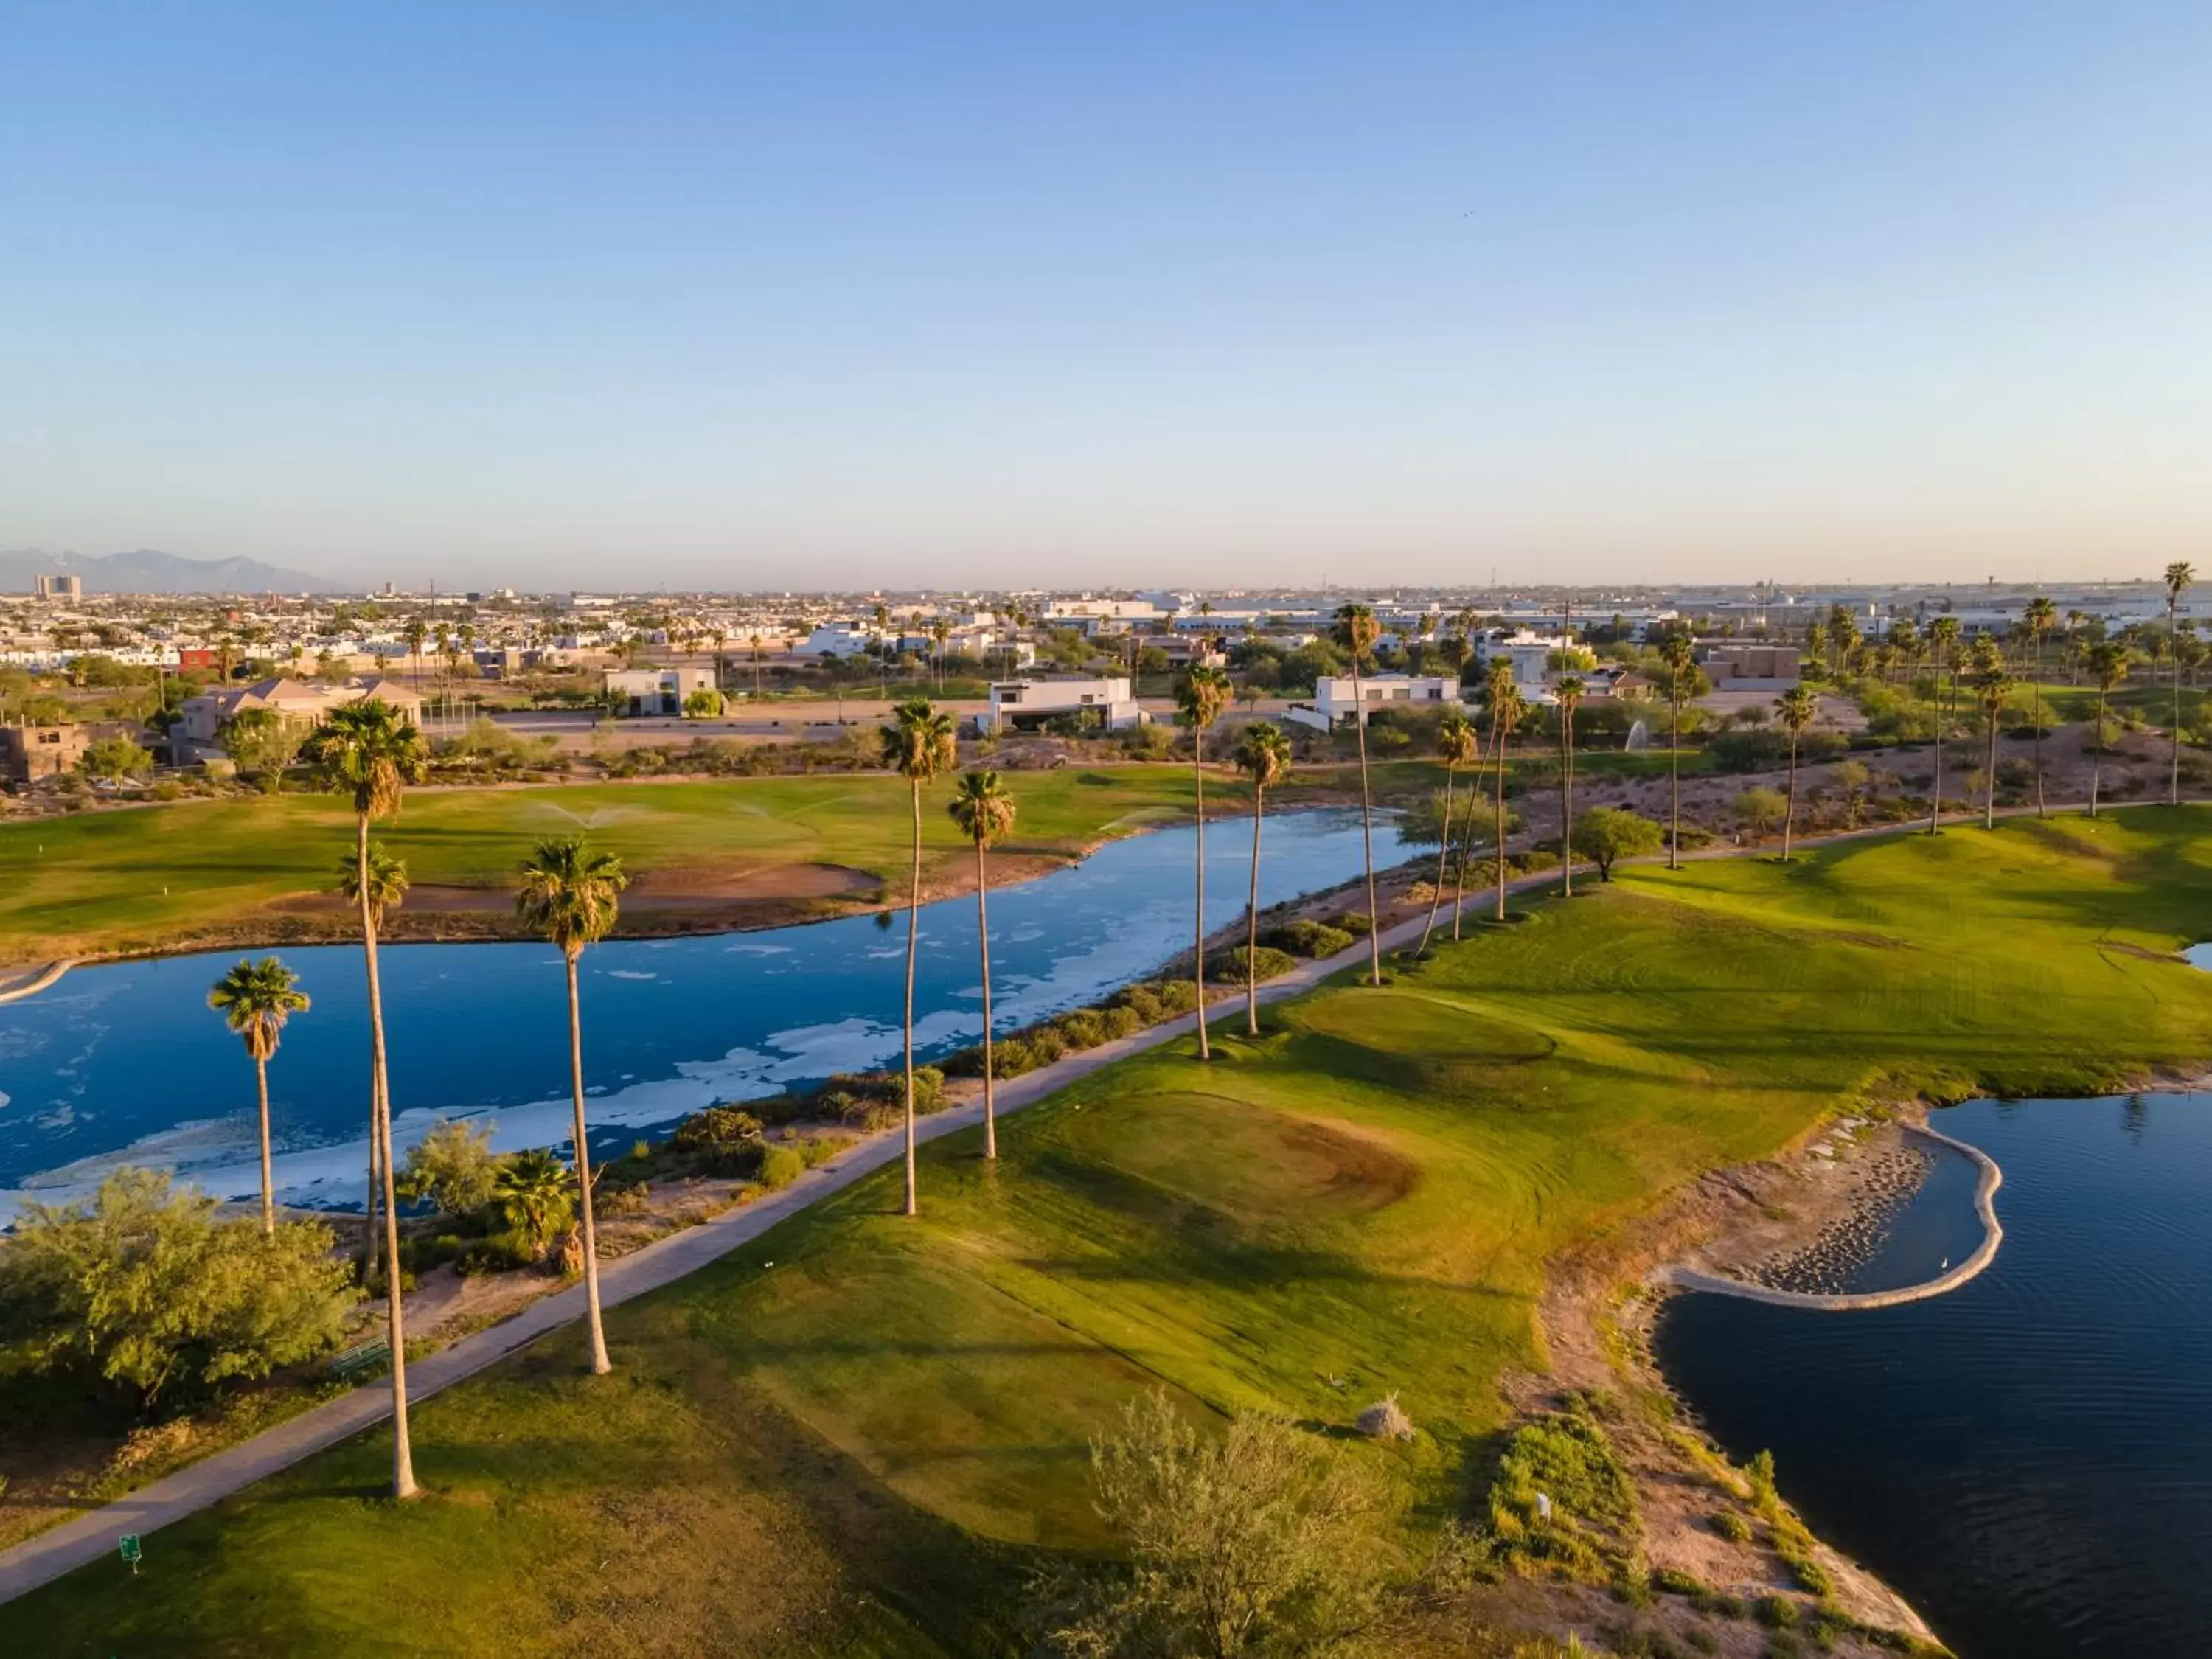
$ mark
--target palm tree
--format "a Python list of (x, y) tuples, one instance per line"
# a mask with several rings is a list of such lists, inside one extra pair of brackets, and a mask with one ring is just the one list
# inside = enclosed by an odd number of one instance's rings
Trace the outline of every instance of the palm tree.
[(419, 616), (409, 621), (404, 634), (413, 665), (413, 677), (416, 691), (419, 696), (422, 680), (421, 660), (422, 647), (428, 636), (428, 629)]
[[(380, 938), (388, 913), (402, 905), (410, 882), (404, 862), (392, 855), (382, 842), (372, 842), (369, 846), (367, 884), (363, 886), (362, 868), (352, 853), (337, 860), (335, 890), (347, 904), (359, 908), (364, 891), (368, 894), (370, 914)], [(373, 1274), (380, 1248), (384, 1214), (380, 1206), (382, 1156), (372, 1109), (368, 1189), (360, 1270), (365, 1279)]]
[(1451, 843), (1454, 793), (1456, 769), (1479, 757), (1480, 743), (1474, 727), (1461, 714), (1449, 713), (1439, 720), (1437, 754), (1445, 765), (1447, 781), (1437, 880), (1432, 902), (1417, 955), (1425, 955), (1435, 927), (1447, 873)]
[(884, 764), (906, 779), (911, 787), (912, 852), (905, 974), (904, 1024), (904, 1121), (905, 1215), (917, 1214), (914, 1065), (914, 1000), (921, 864), (921, 789), (957, 762), (957, 748), (951, 716), (936, 710), (927, 699), (912, 699), (896, 705), (891, 723), (879, 728), (879, 754)]
[(592, 1374), (604, 1375), (611, 1370), (601, 1320), (581, 1050), (578, 963), (585, 947), (606, 937), (617, 921), (620, 892), (629, 883), (617, 856), (590, 852), (582, 836), (543, 841), (523, 863), (515, 909), (520, 921), (561, 950), (565, 963), (569, 1023), (574, 1160)]
[(1205, 823), (1203, 744), (1206, 732), (1225, 710), (1233, 695), (1229, 678), (1219, 670), (1201, 665), (1191, 667), (1177, 690), (1178, 720), (1190, 729), (1193, 737), (1196, 824), (1195, 860), (1196, 878), (1194, 972), (1196, 993), (1198, 1051), (1200, 1060), (1210, 1060), (1205, 975)]
[(1567, 673), (1558, 681), (1554, 692), (1559, 713), (1562, 749), (1561, 788), (1562, 792), (1561, 864), (1563, 875), (1562, 896), (1571, 897), (1571, 847), (1573, 748), (1573, 716), (1584, 694), (1585, 684), (1579, 676)]
[(753, 674), (755, 696), (757, 702), (762, 696), (761, 666), (763, 640), (762, 635), (757, 631), (750, 635), (749, 642)]
[(1378, 987), (1381, 982), (1378, 915), (1376, 896), (1371, 836), (1371, 806), (1365, 733), (1366, 714), (1364, 698), (1363, 669), (1374, 650), (1381, 631), (1370, 606), (1348, 603), (1337, 610), (1332, 637), (1350, 658), (1355, 704), (1354, 717), (1361, 784), (1363, 840), (1370, 926), (1370, 982)]
[(1491, 714), (1492, 744), (1495, 775), (1495, 816), (1493, 856), (1496, 877), (1496, 921), (1502, 924), (1506, 921), (1507, 871), (1504, 793), (1508, 740), (1527, 710), (1510, 660), (1502, 658), (1491, 663), (1486, 688)]
[(534, 1252), (543, 1255), (564, 1222), (568, 1199), (569, 1173), (549, 1149), (532, 1148), (513, 1155), (503, 1163), (495, 1179), (495, 1192), (510, 1224), (519, 1228)]
[(1670, 634), (1663, 647), (1670, 714), (1670, 825), (1668, 851), (1669, 869), (1679, 870), (1680, 832), (1680, 782), (1679, 764), (1681, 714), (1696, 672), (1692, 641), (1686, 634)]
[(2101, 756), (2104, 751), (2104, 732), (2109, 693), (2125, 679), (2130, 667), (2126, 648), (2114, 641), (2100, 641), (2088, 647), (2085, 661), (2098, 686), (2097, 710), (2094, 729), (2092, 784), (2087, 814), (2094, 818), (2098, 815)]
[(1790, 747), (1783, 861), (1790, 861), (1796, 785), (1800, 738), (1818, 714), (1818, 699), (1809, 689), (1801, 685), (1790, 689), (1777, 701), (1776, 710), (1780, 721), (1789, 733)]
[(2046, 596), (2037, 595), (2026, 606), (2022, 618), (2029, 635), (2032, 653), (2030, 676), (2033, 691), (2033, 751), (2038, 817), (2045, 816), (2041, 747), (2042, 732), (2040, 688), (2043, 641), (2058, 619), (2055, 603)]
[(1997, 740), (2005, 705), (2015, 682), (2006, 668), (2001, 648), (1985, 635), (1977, 641), (1972, 655), (1972, 681), (1980, 702), (1985, 731), (1986, 751), (1984, 775), (1984, 828), (1994, 828), (1994, 799), (1996, 780)]
[(298, 978), (273, 955), (257, 962), (242, 958), (210, 990), (209, 1006), (226, 1014), (229, 1028), (241, 1037), (257, 1073), (263, 1224), (264, 1234), (274, 1234), (273, 1179), (267, 1064), (277, 1050), (283, 1029), (291, 1013), (307, 1011), (311, 1000), (295, 988)]
[(1961, 630), (1956, 616), (1944, 614), (1929, 624), (1928, 634), (1932, 664), (1936, 677), (1934, 715), (1934, 772), (1929, 835), (1939, 832), (1942, 800), (1942, 743), (1947, 719), (1944, 678), (1948, 672), (1955, 691), (1955, 651)]
[(2181, 659), (2178, 635), (2178, 606), (2182, 593), (2194, 583), (2193, 568), (2188, 562), (2178, 562), (2167, 565), (2163, 578), (2166, 595), (2169, 626), (2168, 653), (2172, 666), (2172, 716), (2169, 805), (2179, 805), (2179, 767), (2181, 743)]
[(1248, 1036), (1259, 1036), (1256, 991), (1257, 910), (1261, 830), (1266, 791), (1281, 780), (1291, 764), (1291, 750), (1288, 738), (1270, 722), (1253, 722), (1245, 726), (1234, 755), (1235, 764), (1251, 780), (1254, 793), (1253, 848), (1248, 903), (1247, 982)]
[(403, 1499), (415, 1495), (406, 1402), (404, 1341), (391, 1128), (391, 1106), (377, 957), (377, 872), (372, 866), (368, 834), (370, 821), (398, 813), (406, 783), (420, 781), (427, 771), (426, 745), (421, 731), (390, 702), (367, 697), (329, 711), (303, 750), (336, 788), (351, 792), (356, 818), (355, 895), (362, 919), (371, 1029), (373, 1158), (380, 1161), (388, 1314), (393, 1398), (395, 1496)]
[(947, 812), (975, 847), (979, 937), (982, 989), (985, 1155), (988, 1160), (996, 1158), (994, 1089), (989, 941), (987, 904), (988, 882), (986, 858), (988, 846), (1010, 831), (1017, 815), (1016, 803), (995, 769), (978, 769), (963, 774)]

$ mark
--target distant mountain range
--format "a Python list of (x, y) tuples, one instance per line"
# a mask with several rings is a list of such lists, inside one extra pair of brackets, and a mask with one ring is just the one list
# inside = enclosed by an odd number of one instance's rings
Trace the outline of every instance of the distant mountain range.
[(139, 550), (99, 556), (49, 553), (35, 549), (0, 550), (0, 592), (29, 592), (34, 575), (73, 574), (80, 577), (87, 593), (183, 594), (186, 593), (328, 592), (345, 591), (340, 583), (248, 558), (191, 559), (155, 550)]

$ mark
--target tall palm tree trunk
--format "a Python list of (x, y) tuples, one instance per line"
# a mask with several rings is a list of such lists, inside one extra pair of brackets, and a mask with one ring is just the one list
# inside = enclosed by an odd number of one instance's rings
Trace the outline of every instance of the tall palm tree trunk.
[(412, 1468), (405, 1377), (404, 1328), (393, 1172), (387, 1060), (382, 1014), (376, 931), (369, 872), (368, 816), (357, 816), (357, 878), (363, 934), (372, 1044), (372, 1155), (379, 1161), (385, 1225), (383, 1237), (387, 1291), (388, 1341), (393, 1404), (393, 1496), (404, 1500), (418, 1492)]
[(2092, 759), (2092, 780), (2088, 801), (2087, 816), (2094, 819), (2098, 816), (2103, 729), (2106, 714), (2106, 696), (2100, 687), (2091, 747)]
[[(1456, 866), (1453, 918), (1453, 937), (1455, 942), (1462, 939), (1462, 923), (1469, 848), (1463, 843)], [(1462, 842), (1472, 842), (1472, 814), (1475, 809), (1474, 794), (1477, 785), (1471, 783), (1468, 827)], [(1486, 759), (1490, 745), (1486, 743), (1482, 757), (1479, 758), (1479, 766)]]
[(1998, 716), (1996, 709), (1985, 710), (1986, 736), (1986, 757), (1984, 779), (1985, 829), (1993, 829), (1998, 725)]
[(592, 1373), (603, 1376), (611, 1370), (603, 1331), (596, 1249), (594, 1213), (588, 1148), (581, 1042), (577, 954), (572, 951), (565, 953), (569, 1014), (574, 1158), (580, 1200), (580, 1218)]
[(2172, 721), (2172, 726), (2169, 805), (2179, 805), (2179, 764), (2181, 743), (2181, 675), (2178, 644), (2178, 608), (2175, 603), (2169, 601), (2169, 657), (2171, 664)]
[(904, 1013), (904, 1214), (910, 1217), (918, 1214), (914, 1052), (914, 1000), (918, 931), (919, 896), (921, 851), (921, 827), (919, 781), (909, 781), (912, 807), (912, 849), (909, 898), (909, 923), (905, 965)]
[(1362, 823), (1370, 953), (1370, 982), (1376, 987), (1381, 985), (1378, 914), (1376, 903), (1371, 833), (1371, 807), (1367, 753), (1363, 682), (1356, 656), (1352, 667), (1355, 690), (1355, 724), (1361, 787)]
[(1798, 747), (1796, 735), (1794, 730), (1791, 736), (1785, 809), (1784, 840), (1782, 859), (1784, 862), (1790, 861), (1794, 822), (1795, 787), (1797, 773), (1797, 761)]
[(1451, 842), (1452, 811), (1455, 768), (1447, 764), (1447, 789), (1441, 838), (1437, 878), (1431, 904), (1416, 956), (1425, 955), (1436, 926), (1447, 877)]
[[(2046, 817), (2043, 768), (2041, 757), (2042, 732), (2040, 685), (2039, 678), (2033, 684), (2033, 761), (2035, 774), (2038, 817)], [(2038, 665), (2039, 670), (2039, 652)]]
[(1572, 896), (1572, 872), (1571, 860), (1572, 726), (1571, 711), (1562, 706), (1562, 768), (1561, 781), (1562, 820), (1560, 833), (1560, 855), (1563, 877), (1562, 895), (1568, 897)]
[(1507, 919), (1506, 812), (1504, 805), (1506, 743), (1505, 734), (1501, 728), (1496, 734), (1495, 815), (1493, 860), (1496, 880), (1496, 921), (1502, 925)]
[(1256, 1037), (1260, 1035), (1256, 997), (1257, 901), (1261, 843), (1261, 830), (1264, 810), (1264, 788), (1255, 788), (1252, 858), (1248, 902), (1247, 985), (1248, 1036)]
[(987, 905), (988, 881), (985, 839), (980, 833), (975, 839), (977, 870), (977, 896), (982, 994), (985, 1154), (987, 1159), (996, 1159), (994, 1078), (989, 942)]
[(1206, 1000), (1205, 949), (1205, 812), (1202, 756), (1204, 731), (1201, 726), (1193, 725), (1196, 833), (1194, 974), (1199, 1057), (1202, 1061), (1210, 1060)]
[(1677, 696), (1671, 700), (1670, 738), (1670, 824), (1668, 851), (1668, 866), (1670, 870), (1679, 870), (1680, 839), (1680, 776), (1679, 769), (1680, 699)]
[(257, 1054), (255, 1058), (258, 1099), (258, 1117), (262, 1215), (264, 1235), (274, 1235), (273, 1184), (270, 1106), (265, 1055)]
[(1946, 717), (1943, 701), (1943, 690), (1939, 675), (1936, 690), (1935, 722), (1934, 775), (1929, 828), (1927, 833), (1932, 836), (1939, 831), (1942, 798), (1942, 740)]

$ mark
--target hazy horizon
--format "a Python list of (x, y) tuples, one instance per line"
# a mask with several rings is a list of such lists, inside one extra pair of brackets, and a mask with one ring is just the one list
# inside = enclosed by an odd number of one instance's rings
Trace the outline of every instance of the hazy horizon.
[(10, 259), (0, 263), (0, 545), (256, 559), (354, 586), (757, 589), (1294, 585), (1534, 584), (2123, 581), (2197, 557), (2212, 503), (2212, 210), (2201, 185), (2212, 134), (2212, 12), (2186, 4), (1753, 7), (1141, 6), (1088, 15), (1001, 4), (825, 4), (795, 11), (675, 6), (646, 15), (559, 5), (467, 12), (16, 9), (0, 20), (12, 91), (0, 123)]

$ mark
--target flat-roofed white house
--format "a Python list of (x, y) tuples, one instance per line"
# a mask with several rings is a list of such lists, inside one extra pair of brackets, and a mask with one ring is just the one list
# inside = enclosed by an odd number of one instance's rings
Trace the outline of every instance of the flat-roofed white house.
[(1551, 676), (1549, 665), (1553, 655), (1573, 647), (1575, 642), (1565, 637), (1521, 629), (1510, 634), (1494, 631), (1475, 640), (1476, 659), (1485, 670), (1495, 660), (1510, 660), (1516, 686), (1524, 695), (1546, 691)]
[(1409, 676), (1402, 674), (1362, 676), (1356, 689), (1351, 675), (1318, 678), (1312, 703), (1294, 704), (1284, 712), (1284, 718), (1319, 730), (1333, 730), (1357, 720), (1362, 726), (1378, 709), (1395, 708), (1447, 710), (1461, 707), (1460, 680), (1455, 676)]
[(848, 620), (822, 623), (814, 628), (804, 641), (795, 648), (801, 653), (824, 657), (855, 656), (871, 652), (885, 635), (871, 623)]
[(622, 712), (630, 717), (682, 714), (685, 700), (696, 691), (715, 690), (714, 672), (710, 667), (666, 666), (605, 671), (604, 690), (625, 702)]
[(1070, 715), (1108, 731), (1127, 730), (1145, 724), (1146, 717), (1132, 694), (1132, 682), (1126, 678), (1048, 678), (994, 683), (990, 689), (988, 711), (978, 721), (985, 732), (1040, 729), (1055, 718)]

